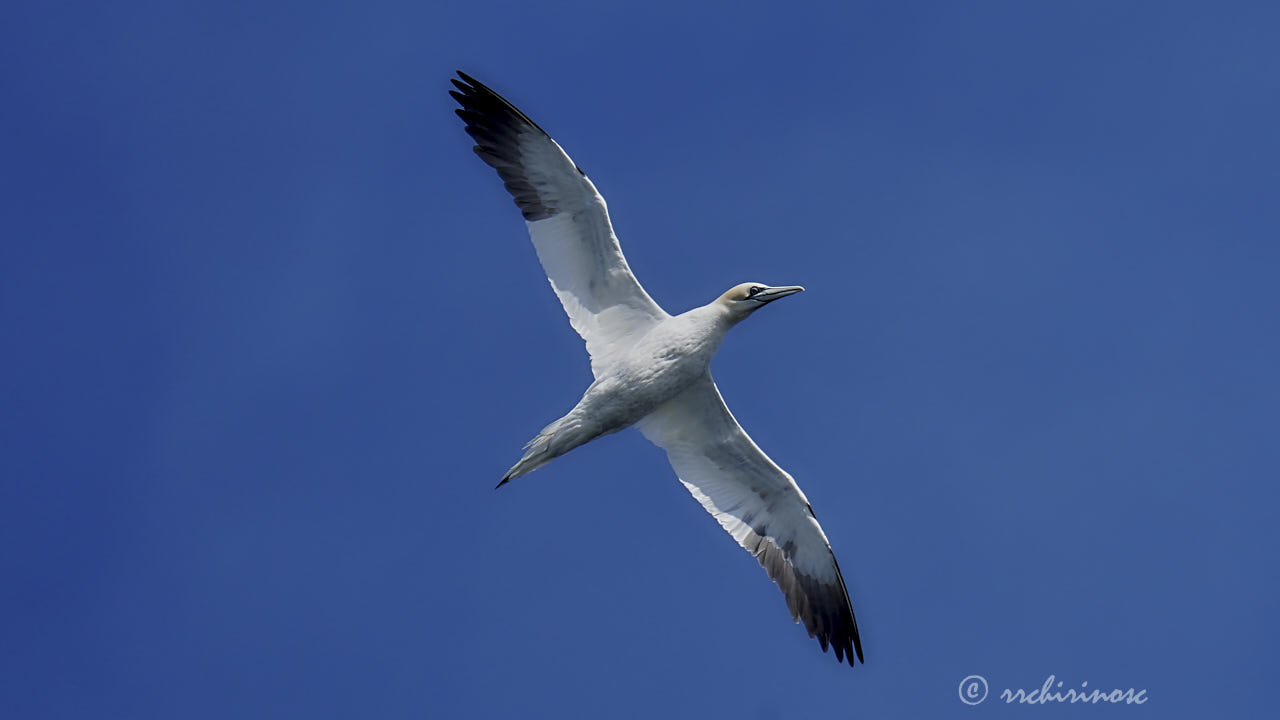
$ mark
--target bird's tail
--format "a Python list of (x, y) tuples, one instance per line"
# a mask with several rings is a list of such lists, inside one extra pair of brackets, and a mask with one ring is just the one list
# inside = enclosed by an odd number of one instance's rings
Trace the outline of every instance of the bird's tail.
[(552, 460), (601, 435), (613, 432), (620, 428), (601, 429), (596, 423), (582, 422), (581, 413), (574, 411), (547, 426), (534, 438), (526, 444), (524, 454), (518, 462), (508, 470), (497, 487), (501, 487), (509, 481), (529, 473), (539, 468)]
[(557, 423), (553, 423), (542, 431), (533, 439), (525, 445), (525, 453), (518, 462), (507, 471), (497, 487), (500, 487), (511, 480), (531, 472), (545, 464), (556, 456), (550, 453)]

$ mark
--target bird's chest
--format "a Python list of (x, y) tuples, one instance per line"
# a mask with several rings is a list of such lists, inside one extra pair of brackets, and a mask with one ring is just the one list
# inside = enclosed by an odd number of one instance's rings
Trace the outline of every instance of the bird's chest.
[(715, 348), (702, 340), (698, 333), (675, 328), (665, 332), (656, 334), (636, 346), (615, 368), (619, 389), (628, 389), (654, 404), (661, 403), (679, 393), (706, 372)]

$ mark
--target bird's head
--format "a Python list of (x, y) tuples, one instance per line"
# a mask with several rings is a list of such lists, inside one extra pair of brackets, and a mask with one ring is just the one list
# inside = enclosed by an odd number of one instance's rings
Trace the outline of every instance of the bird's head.
[(733, 322), (738, 322), (756, 310), (775, 300), (803, 291), (803, 286), (786, 286), (774, 287), (759, 283), (749, 282), (737, 285), (730, 289), (718, 298), (717, 302), (727, 309)]

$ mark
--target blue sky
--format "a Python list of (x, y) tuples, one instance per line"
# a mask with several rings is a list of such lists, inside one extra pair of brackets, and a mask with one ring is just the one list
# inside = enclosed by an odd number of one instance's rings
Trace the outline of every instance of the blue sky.
[[(1280, 202), (1279, 10), (1271, 3), (851, 3), (789, 8), (763, 3), (135, 3), (36, 3), (0, 10), (0, 323), (5, 335), (0, 450), (0, 713), (7, 717), (639, 717), (1258, 716), (1272, 712), (1280, 593), (1275, 561), (1280, 412)], [(633, 430), (594, 442), (498, 492), (492, 488), (534, 432), (569, 408), (590, 379), (586, 357), (541, 274), (518, 213), (453, 116), (446, 78), (458, 67), (495, 87), (551, 132), (603, 190), (630, 263), (651, 294), (672, 313), (702, 304), (743, 279), (809, 288), (734, 330), (713, 367), (727, 401), (749, 432), (806, 490), (846, 571), (868, 664), (840, 667), (788, 619), (780, 593), (677, 483), (662, 454)], [(1067, 687), (1146, 688), (1144, 707), (1002, 707), (1001, 688), (1039, 688), (1051, 673)], [(957, 686), (969, 674), (986, 676), (993, 696), (975, 709), (959, 702)]]

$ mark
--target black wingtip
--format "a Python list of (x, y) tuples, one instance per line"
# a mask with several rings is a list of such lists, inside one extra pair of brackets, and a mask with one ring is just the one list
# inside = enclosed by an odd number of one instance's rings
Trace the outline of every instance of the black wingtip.
[(500, 114), (510, 114), (512, 119), (525, 123), (545, 135), (549, 134), (508, 100), (488, 86), (462, 71), (457, 69), (456, 73), (461, 80), (451, 78), (451, 82), (461, 93), (462, 97), (450, 91), (451, 95), (461, 104), (466, 106), (470, 103), (480, 102), (484, 105), (480, 109), (483, 114), (493, 114), (494, 110), (500, 109)]
[(450, 78), (450, 82), (458, 89), (468, 94), (476, 93), (477, 91), (494, 94), (492, 90), (463, 71), (456, 71), (458, 78)]
[(450, 78), (455, 89), (449, 91), (450, 95), (461, 107), (454, 111), (463, 121), (467, 132), (477, 144), (472, 148), (482, 160), (496, 170), (527, 221), (535, 221), (554, 216), (557, 211), (553, 200), (554, 194), (549, 195), (538, 190), (538, 183), (529, 175), (540, 171), (526, 167), (526, 153), (521, 146), (530, 143), (553, 143), (543, 129), (507, 100), (463, 71), (458, 70), (458, 79)]

